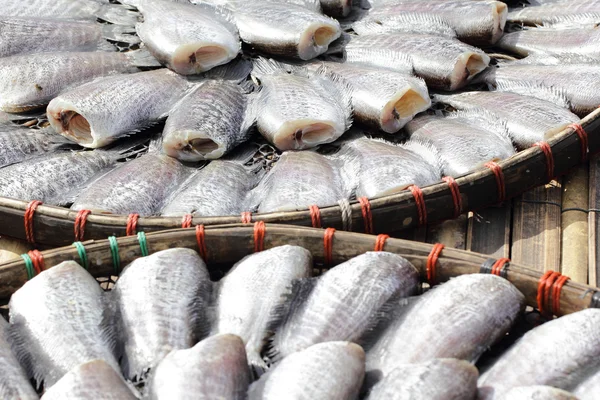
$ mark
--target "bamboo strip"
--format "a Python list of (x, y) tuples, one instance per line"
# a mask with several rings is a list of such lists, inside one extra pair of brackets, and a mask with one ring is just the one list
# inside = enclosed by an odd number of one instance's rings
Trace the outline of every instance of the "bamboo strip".
[(575, 169), (563, 178), (562, 209), (562, 254), (561, 263), (562, 269), (561, 273), (570, 277), (573, 281), (588, 284), (588, 203), (589, 199), (588, 188), (588, 169), (586, 164), (582, 167)]
[(489, 255), (496, 258), (510, 258), (511, 216), (511, 206), (503, 206), (501, 207), (493, 207), (476, 212), (469, 213), (468, 221), (466, 251), (467, 250)]
[(594, 210), (600, 209), (600, 155), (596, 155), (590, 159), (589, 172), (589, 201), (588, 205), (590, 210), (588, 217), (589, 240), (588, 281), (591, 286), (600, 286), (600, 255), (599, 250), (600, 237), (598, 236), (600, 232), (600, 213)]

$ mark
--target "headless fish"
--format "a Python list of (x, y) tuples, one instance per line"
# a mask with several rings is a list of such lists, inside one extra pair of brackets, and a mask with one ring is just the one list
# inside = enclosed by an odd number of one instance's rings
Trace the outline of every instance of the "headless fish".
[(11, 349), (10, 343), (8, 341), (8, 324), (0, 315), (0, 398), (8, 399), (34, 400), (39, 398), (35, 391), (31, 385), (28, 378)]
[(250, 386), (248, 393), (248, 400), (273, 400), (280, 399), (299, 400), (322, 399), (344, 399), (353, 400), (357, 399), (364, 375), (364, 363), (365, 355), (363, 350), (359, 345), (348, 342), (326, 342), (314, 345), (302, 351), (293, 354), (285, 358), (278, 364)]
[(119, 352), (123, 354), (122, 367), (125, 377), (129, 379), (136, 377), (140, 378), (172, 350), (185, 349), (193, 346), (207, 331), (205, 313), (210, 293), (211, 283), (205, 264), (195, 251), (182, 248), (174, 248), (157, 252), (149, 256), (136, 259), (121, 274), (111, 294), (115, 311), (114, 315), (116, 328), (119, 334)]
[(531, 386), (516, 387), (508, 391), (502, 400), (585, 400), (585, 396), (580, 398), (566, 391), (549, 386), (535, 385)]
[(425, 13), (413, 12), (403, 12), (398, 14), (391, 14), (376, 13), (370, 14), (352, 24), (352, 28), (358, 35), (383, 34), (398, 32), (428, 34), (454, 38), (456, 37), (456, 33), (453, 27), (440, 16)]
[(546, 2), (538, 6), (532, 6), (521, 8), (516, 8), (507, 14), (507, 21), (530, 25), (539, 25), (548, 24), (562, 26), (591, 27), (595, 27), (600, 19), (600, 1), (596, 0), (565, 0)]
[(175, 350), (168, 354), (158, 365), (151, 375), (145, 399), (156, 400), (165, 399), (191, 400), (204, 399), (245, 400), (248, 387), (251, 381), (250, 371), (248, 366), (243, 342), (239, 337), (231, 334), (210, 336), (189, 349)]
[(0, 125), (0, 168), (4, 167), (8, 165), (24, 161), (46, 153), (52, 153), (58, 151), (70, 142), (63, 137), (57, 134), (51, 129), (33, 129), (21, 127), (16, 125), (13, 127), (4, 127)]
[(553, 54), (576, 54), (589, 57), (596, 59), (600, 59), (600, 29), (566, 28), (536, 28), (526, 29), (504, 35), (497, 44), (498, 47), (507, 50), (524, 57), (533, 54), (544, 54), (548, 53)]
[[(527, 333), (496, 361), (492, 366), (479, 380), (479, 400), (501, 399), (510, 389), (519, 386), (542, 385), (551, 385), (557, 388), (571, 390), (594, 371), (600, 367), (600, 309), (587, 309), (558, 318), (535, 328)], [(540, 369), (540, 365), (552, 367)]]
[[(594, 373), (578, 385), (573, 391), (574, 396), (564, 400), (594, 400), (597, 396), (600, 390), (600, 368), (598, 368), (595, 373)], [(577, 398), (574, 397), (577, 396)]]
[(284, 303), (285, 299), (284, 295), (289, 295), (294, 281), (300, 279), (307, 278), (311, 276), (313, 266), (311, 253), (302, 247), (285, 245), (257, 253), (246, 257), (236, 264), (218, 284), (216, 299), (215, 316), (212, 333), (217, 334), (231, 333), (241, 337), (245, 345), (249, 363), (259, 372), (267, 369), (267, 365), (260, 357), (277, 311)]
[(73, 261), (65, 261), (54, 267), (42, 272), (13, 294), (9, 303), (11, 342), (17, 356), (27, 371), (39, 384), (43, 381), (45, 389), (50, 388), (72, 369), (83, 363), (98, 359), (103, 360), (114, 369), (118, 371), (118, 363), (113, 352), (114, 336), (106, 314), (104, 293), (95, 279), (82, 267)]

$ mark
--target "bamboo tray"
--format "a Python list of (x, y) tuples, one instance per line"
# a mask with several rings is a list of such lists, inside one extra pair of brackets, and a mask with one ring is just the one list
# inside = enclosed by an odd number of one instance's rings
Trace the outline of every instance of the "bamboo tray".
[(491, 273), (504, 277), (516, 286), (526, 297), (528, 305), (540, 309), (546, 316), (567, 314), (589, 307), (600, 307), (600, 292), (587, 286), (569, 281), (567, 277), (550, 271), (543, 274), (527, 267), (511, 263), (506, 258), (492, 259), (485, 255), (434, 245), (390, 238), (383, 234), (377, 236), (338, 231), (332, 228), (320, 229), (272, 224), (266, 224), (261, 221), (251, 225), (215, 226), (171, 230), (146, 234), (140, 231), (137, 236), (116, 238), (112, 237), (107, 240), (77, 242), (70, 246), (40, 252), (35, 249), (18, 259), (0, 264), (0, 300), (5, 301), (29, 279), (45, 269), (67, 260), (77, 261), (96, 277), (109, 277), (117, 275), (123, 267), (138, 257), (169, 248), (182, 247), (196, 249), (205, 260), (211, 271), (225, 271), (233, 264), (248, 254), (284, 244), (298, 245), (310, 250), (316, 263), (326, 268), (368, 251), (387, 251), (399, 254), (408, 259), (419, 270), (422, 280), (432, 285), (446, 281), (452, 277), (472, 273)]

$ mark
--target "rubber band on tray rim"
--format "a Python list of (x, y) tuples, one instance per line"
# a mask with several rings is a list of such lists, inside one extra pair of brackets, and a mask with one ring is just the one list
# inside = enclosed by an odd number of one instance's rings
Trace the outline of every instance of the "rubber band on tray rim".
[[(538, 282), (538, 287), (536, 299), (540, 314), (546, 317), (551, 317), (553, 314), (558, 315), (560, 311), (560, 296), (562, 288), (564, 285), (570, 278), (552, 270), (549, 270), (544, 273)], [(552, 304), (548, 303), (552, 294)]]
[(415, 201), (416, 206), (418, 215), (419, 223), (420, 227), (421, 226), (427, 225), (427, 212), (424, 198), (422, 190), (416, 185), (412, 185), (408, 187), (411, 192)]
[(85, 247), (80, 240), (72, 243), (72, 245), (76, 248), (83, 267), (87, 270), (89, 269), (89, 265)]
[(27, 279), (30, 280), (35, 276), (35, 270), (34, 272), (33, 262), (30, 256), (26, 253), (20, 255), (23, 259), (25, 264), (25, 268), (27, 273)]
[(265, 224), (263, 221), (257, 221), (254, 225), (254, 251), (257, 252), (263, 251), (264, 247), (264, 239), (266, 231)]
[(118, 246), (118, 242), (115, 236), (109, 236), (108, 239), (112, 258), (115, 275), (119, 275), (120, 273), (120, 258)]
[(83, 241), (85, 233), (85, 223), (86, 225), (88, 215), (93, 212), (90, 210), (83, 209), (78, 211), (74, 223), (74, 235), (75, 241)]
[(137, 230), (137, 225), (139, 217), (139, 214), (134, 213), (130, 213), (127, 218), (126, 229), (126, 236), (132, 236), (136, 234)]
[(578, 136), (580, 141), (581, 147), (581, 161), (583, 162), (587, 160), (588, 148), (588, 135), (584, 128), (583, 128), (581, 124), (577, 123), (573, 123), (568, 126), (573, 129)]
[(454, 208), (454, 218), (457, 218), (462, 212), (463, 205), (462, 204), (462, 198), (460, 194), (460, 189), (457, 183), (453, 177), (449, 176), (445, 176), (441, 179), (447, 183), (453, 200)]
[(366, 197), (360, 197), (356, 200), (358, 200), (361, 206), (361, 210), (364, 222), (365, 232), (367, 234), (373, 234), (373, 225), (371, 209), (371, 205), (369, 199)]
[(182, 229), (191, 228), (192, 224), (193, 217), (192, 214), (185, 214), (182, 218)]
[(28, 203), (24, 215), (24, 226), (25, 234), (27, 242), (33, 244), (35, 243), (33, 225), (33, 218), (36, 211), (39, 205), (44, 204), (38, 200), (33, 200)]
[(532, 146), (539, 147), (545, 156), (546, 162), (547, 174), (547, 178), (549, 182), (554, 178), (554, 160), (551, 146), (546, 142), (537, 142)]
[(322, 226), (321, 215), (319, 207), (316, 205), (311, 205), (309, 208), (311, 220), (312, 227), (315, 228), (321, 228)]
[(195, 229), (196, 240), (198, 245), (199, 253), (200, 257), (205, 261), (207, 260), (207, 251), (205, 241), (205, 229), (204, 225), (200, 224), (202, 225), (197, 225)]
[(501, 258), (497, 260), (496, 260), (492, 266), (490, 272), (491, 274), (505, 278), (507, 277), (508, 269), (511, 260), (508, 258)]
[(145, 232), (142, 231), (138, 232), (137, 237), (140, 247), (142, 256), (148, 256), (149, 254), (147, 245), (147, 241), (146, 237)]
[(493, 161), (491, 161), (484, 164), (485, 167), (491, 170), (494, 175), (497, 184), (498, 196), (498, 203), (503, 203), (506, 199), (506, 194), (505, 181), (504, 174), (500, 165)]
[(252, 213), (250, 212), (242, 212), (241, 215), (241, 222), (244, 224), (250, 224), (252, 221)]
[(333, 238), (336, 230), (333, 228), (327, 228), (324, 232), (324, 263), (328, 266), (332, 264), (332, 258)]
[(430, 253), (428, 256), (426, 266), (426, 275), (428, 283), (432, 286), (435, 284), (436, 278), (436, 268), (439, 256), (446, 245), (439, 243), (434, 244)]
[(376, 237), (375, 248), (374, 246), (374, 251), (378, 252), (383, 250), (385, 246), (385, 244), (387, 240), (390, 236), (386, 234), (380, 234)]

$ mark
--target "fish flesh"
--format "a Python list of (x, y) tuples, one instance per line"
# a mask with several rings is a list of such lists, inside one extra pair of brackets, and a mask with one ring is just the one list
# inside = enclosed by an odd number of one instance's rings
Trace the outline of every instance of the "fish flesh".
[(389, 373), (383, 380), (373, 387), (366, 399), (371, 400), (474, 400), (477, 394), (477, 385), (478, 371), (476, 367), (464, 360), (450, 359), (436, 359), (418, 364), (407, 364), (399, 366)]
[(118, 138), (135, 132), (167, 116), (170, 110), (196, 84), (167, 69), (159, 69), (152, 71), (139, 72), (134, 74), (113, 76), (91, 82), (62, 93), (51, 101), (47, 109), (48, 120), (56, 131), (84, 147), (95, 148), (106, 146)]
[(261, 58), (254, 62), (253, 75), (261, 81), (260, 92), (256, 101), (257, 128), (263, 136), (280, 150), (297, 150), (309, 148), (334, 141), (350, 128), (352, 120), (352, 110), (350, 88), (337, 85), (326, 77), (318, 74), (309, 74), (307, 70), (297, 69), (290, 73), (285, 66), (275, 61)]
[[(331, 73), (343, 79), (333, 79), (334, 83), (351, 86), (351, 98), (354, 119), (357, 121), (388, 133), (396, 133), (417, 114), (431, 107), (431, 102), (426, 84), (422, 79), (390, 70), (346, 63), (323, 62), (325, 63), (315, 63), (312, 68), (318, 68), (325, 73)], [(345, 86), (340, 89), (345, 90)]]
[(131, 161), (122, 164), (97, 179), (92, 181), (84, 188), (79, 193), (71, 208), (77, 210), (87, 209), (95, 213), (112, 214), (119, 214), (123, 215), (133, 213), (146, 216), (157, 215), (163, 207), (169, 195), (175, 190), (189, 177), (193, 170), (183, 165), (177, 160), (166, 155), (149, 152)]
[(102, 50), (113, 51), (117, 49), (105, 39), (123, 42), (132, 44), (139, 43), (139, 39), (135, 34), (135, 29), (122, 26), (83, 21), (72, 21), (43, 18), (0, 17), (0, 57), (6, 57), (19, 54), (64, 51), (89, 51)]
[(44, 106), (62, 92), (71, 89), (100, 77), (139, 71), (138, 65), (145, 64), (148, 54), (144, 51), (132, 51), (130, 52), (61, 52), (17, 55), (0, 59), (0, 110), (8, 112), (21, 112), (37, 109)]
[(175, 350), (168, 354), (158, 365), (152, 373), (147, 388), (147, 399), (153, 400), (166, 399), (193, 400), (200, 399), (219, 399), (244, 400), (251, 380), (243, 342), (239, 337), (232, 334), (210, 336), (189, 349)]
[(416, 294), (419, 289), (419, 274), (415, 267), (404, 258), (392, 253), (384, 252), (368, 252), (351, 259), (329, 270), (317, 280), (305, 280), (295, 286), (288, 305), (289, 311), (283, 314), (281, 324), (277, 327), (271, 345), (270, 356), (276, 360), (307, 348), (315, 344), (330, 341), (357, 341), (365, 331), (377, 323), (378, 313), (388, 302)]
[(506, 159), (515, 153), (507, 129), (503, 129), (501, 124), (490, 124), (487, 129), (482, 128), (483, 122), (471, 122), (478, 116), (460, 112), (446, 116), (422, 115), (409, 122), (405, 129), (410, 135), (410, 139), (429, 144), (437, 150), (441, 162), (444, 175), (456, 177), (467, 173), (483, 166), (486, 162)]
[(284, 303), (286, 295), (290, 295), (293, 282), (299, 279), (311, 277), (313, 264), (311, 252), (301, 247), (286, 245), (266, 250), (246, 257), (233, 266), (226, 276), (219, 280), (216, 297), (215, 314), (212, 333), (217, 334), (231, 333), (241, 337), (245, 345), (249, 362), (258, 373), (267, 369), (267, 365), (260, 356), (268, 337), (270, 328), (277, 313)]
[(389, 322), (381, 328), (375, 327), (371, 336), (364, 337), (366, 354), (366, 384), (368, 388), (402, 364), (423, 362), (438, 358), (454, 358), (475, 362), (489, 347), (506, 334), (525, 306), (524, 296), (508, 281), (495, 275), (481, 274), (470, 274), (454, 278), (420, 296), (412, 298), (393, 311)]
[(344, 17), (348, 16), (351, 10), (352, 6), (352, 0), (320, 0), (321, 7), (324, 13), (333, 17), (339, 18), (340, 17)]
[(393, 69), (403, 73), (412, 72), (426, 81), (428, 87), (445, 90), (455, 90), (465, 85), (488, 66), (490, 58), (481, 50), (463, 43), (456, 39), (434, 35), (406, 33), (396, 33), (355, 36), (348, 35), (348, 42), (343, 48), (343, 56), (345, 61), (370, 65), (375, 67)]
[(219, 65), (225, 64), (234, 59), (241, 50), (241, 42), (235, 25), (226, 17), (210, 6), (160, 0), (143, 1), (138, 7), (143, 16), (143, 22), (136, 24), (136, 32), (152, 54), (162, 63), (177, 73), (185, 75), (201, 73)]
[(516, 8), (510, 11), (507, 16), (507, 21), (530, 25), (541, 25), (548, 24), (562, 26), (595, 27), (600, 19), (600, 1), (596, 0), (570, 0), (566, 1), (557, 1), (547, 2), (538, 6), (532, 6), (521, 8)]
[(508, 391), (502, 400), (584, 400), (584, 397), (579, 398), (569, 392), (549, 386), (535, 385), (531, 386), (516, 387)]
[(355, 177), (355, 193), (357, 197), (366, 197), (370, 198), (387, 195), (399, 192), (412, 185), (425, 186), (438, 182), (441, 178), (442, 167), (439, 156), (433, 147), (414, 140), (402, 145), (398, 145), (380, 140), (369, 139), (363, 136), (352, 140), (342, 140), (342, 145), (337, 157), (352, 160), (344, 165), (344, 169), (353, 163), (359, 166), (358, 172), (347, 171), (347, 175)]
[(125, 381), (119, 372), (102, 360), (94, 360), (77, 366), (65, 375), (51, 388), (45, 392), (41, 399), (46, 400), (95, 400), (99, 399), (112, 400), (134, 400), (138, 398), (134, 393), (136, 389)]
[(352, 30), (359, 35), (382, 34), (398, 32), (413, 33), (429, 34), (454, 38), (456, 37), (456, 33), (453, 27), (440, 16), (425, 13), (413, 12), (401, 12), (403, 13), (388, 15), (389, 14), (368, 15), (357, 21), (352, 24)]
[[(539, 141), (544, 141), (562, 131), (569, 125), (579, 121), (579, 117), (565, 108), (546, 100), (510, 92), (496, 92), (474, 91), (448, 95), (441, 95), (437, 94), (433, 96), (434, 102), (447, 104), (458, 110), (473, 111), (483, 110), (496, 118), (501, 120), (500, 124), (505, 126), (514, 144), (521, 149), (527, 148)], [(489, 127), (489, 120), (484, 119), (484, 128)]]
[[(482, 77), (487, 84), (499, 91), (508, 91), (528, 95), (542, 99), (566, 98), (572, 112), (582, 117), (594, 111), (600, 104), (600, 68), (596, 65), (583, 64), (565, 65), (517, 65), (503, 64), (499, 67), (492, 68)], [(579, 77), (579, 79), (573, 79), (573, 75)]]
[(34, 400), (39, 398), (30, 383), (28, 378), (11, 349), (8, 339), (8, 323), (0, 315), (0, 398), (6, 399)]
[(118, 334), (118, 354), (122, 355), (122, 369), (126, 378), (143, 378), (147, 371), (157, 365), (163, 357), (173, 350), (190, 348), (207, 333), (206, 310), (210, 296), (211, 286), (209, 274), (205, 264), (195, 251), (182, 248), (171, 248), (135, 260), (123, 270), (111, 293), (114, 312), (114, 321)]
[(57, 134), (51, 129), (36, 129), (21, 127), (17, 125), (10, 127), (0, 125), (0, 168), (4, 167), (8, 165), (24, 161), (46, 153), (51, 153), (56, 152), (70, 143), (67, 139)]
[(29, 375), (33, 377), (39, 386), (43, 380), (45, 389), (50, 388), (72, 369), (83, 363), (98, 359), (103, 360), (115, 370), (119, 368), (114, 353), (114, 333), (106, 314), (104, 293), (96, 280), (82, 267), (74, 261), (65, 261), (52, 268), (44, 271), (29, 281), (13, 294), (9, 303), (10, 321), (10, 341), (17, 357)]
[(576, 54), (593, 58), (600, 59), (600, 29), (570, 28), (566, 28), (560, 29), (539, 27), (541, 28), (532, 28), (506, 34), (498, 41), (497, 46), (505, 50), (507, 50), (524, 57), (534, 53), (567, 54)]
[[(594, 371), (600, 367), (600, 329), (600, 309), (587, 309), (558, 318), (535, 328), (528, 332), (505, 353), (501, 357), (479, 380), (479, 400), (499, 399), (513, 387), (535, 385), (551, 385), (559, 389), (571, 390)], [(552, 367), (540, 369), (540, 365)]]
[(312, 151), (305, 151), (295, 152), (289, 151), (283, 153), (273, 167), (265, 176), (249, 196), (249, 203), (252, 209), (257, 209), (260, 213), (284, 211), (289, 211), (306, 208), (311, 205), (322, 207), (334, 205), (340, 200), (349, 199), (353, 189), (352, 176), (344, 171), (357, 171), (356, 163), (351, 163), (355, 167), (347, 166), (342, 170), (339, 166), (340, 162)]
[(364, 375), (364, 365), (365, 355), (363, 350), (358, 344), (347, 342), (326, 342), (314, 345), (302, 351), (293, 354), (285, 358), (278, 364), (250, 386), (248, 393), (248, 400), (272, 400), (279, 399), (300, 400), (323, 399), (345, 399), (352, 400), (357, 399)]

